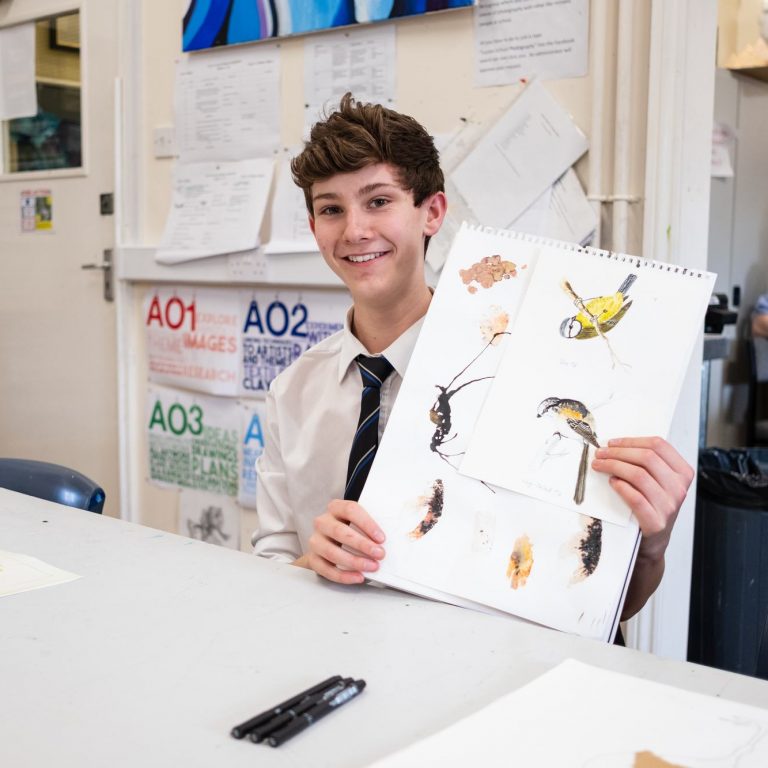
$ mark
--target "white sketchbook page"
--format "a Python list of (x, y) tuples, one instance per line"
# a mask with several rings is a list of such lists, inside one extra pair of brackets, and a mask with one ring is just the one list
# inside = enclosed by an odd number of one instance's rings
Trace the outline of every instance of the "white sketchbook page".
[(0, 551), (0, 596), (5, 596), (35, 589), (64, 583), (78, 579), (79, 575), (62, 570), (31, 556), (7, 551)]
[(234, 500), (223, 495), (200, 491), (182, 489), (179, 494), (178, 534), (208, 543), (232, 549), (238, 550), (240, 545), (240, 511)]
[[(714, 283), (712, 273), (682, 273), (681, 269), (626, 256), (583, 250), (564, 243), (542, 240), (539, 260), (498, 371), (460, 467), (462, 473), (609, 521), (624, 525), (631, 512), (609, 485), (608, 477), (587, 468), (585, 497), (580, 505), (573, 499), (584, 442), (554, 410), (543, 411), (547, 398), (566, 399), (584, 405), (592, 416), (590, 424), (601, 446), (616, 437), (647, 435), (666, 437), (684, 376)], [(633, 274), (636, 278), (624, 295), (625, 315), (603, 336), (583, 339), (564, 337), (561, 324), (579, 312), (562, 286), (565, 279), (582, 299), (615, 295), (624, 281)], [(594, 458), (594, 448), (590, 447), (588, 461)]]
[(180, 160), (184, 162), (199, 162), (211, 160), (239, 160), (262, 156), (272, 156), (279, 146), (280, 132), (280, 63), (278, 46), (262, 45), (256, 46), (240, 46), (236, 49), (206, 51), (204, 55), (192, 55), (177, 65), (175, 92), (176, 132)]
[[(385, 531), (387, 554), (375, 580), (434, 598), (436, 592), (493, 608), (542, 624), (597, 639), (609, 638), (634, 550), (637, 527), (601, 526), (591, 541), (600, 541), (599, 560), (591, 575), (580, 573), (583, 562), (579, 549), (591, 520), (582, 515), (497, 488), (495, 492), (476, 480), (461, 476), (451, 464), (465, 448), (491, 380), (503, 352), (504, 337), (488, 348), (481, 329), (490, 317), (507, 314), (512, 324), (540, 247), (500, 232), (463, 226), (450, 253), (360, 501)], [(481, 379), (450, 396), (451, 422), (441, 446), (434, 442), (438, 431), (430, 416), (439, 392), (437, 383), (450, 391), (473, 379)], [(515, 276), (488, 282), (474, 268), (486, 255), (518, 264)], [(443, 486), (443, 508), (437, 523), (420, 537), (411, 537), (427, 514), (427, 496), (433, 494), (437, 479)], [(513, 550), (520, 556), (520, 567), (507, 574)], [(460, 272), (483, 279), (486, 289), (476, 280), (464, 283)], [(449, 387), (451, 382), (475, 356), (477, 360)], [(430, 448), (434, 443), (445, 458)]]
[[(629, 768), (640, 765), (672, 765), (693, 768), (724, 768), (737, 765), (741, 768), (761, 768), (768, 764), (768, 710), (684, 690), (606, 670), (568, 659), (538, 678), (440, 732), (375, 763), (374, 768), (402, 768), (419, 765), (437, 765), (446, 768), (480, 765), (489, 768), (517, 765), (605, 768)], [(644, 762), (640, 762), (641, 753), (650, 753)]]
[(525, 88), (506, 113), (486, 134), (473, 150), (451, 174), (452, 179), (465, 201), (478, 219), (491, 226), (507, 227), (570, 167), (588, 149), (587, 139), (568, 114), (539, 81), (533, 81)]
[(7, 120), (24, 117), (35, 117), (38, 107), (35, 74), (35, 23), (28, 23), (0, 29), (0, 120)]
[(475, 14), (475, 85), (479, 87), (516, 83), (522, 78), (536, 76), (546, 79), (578, 77), (588, 73), (589, 0), (562, 0), (556, 4), (532, 3), (521, 0), (481, 0)]
[(274, 163), (274, 159), (252, 159), (228, 162), (190, 163), (177, 165), (174, 172), (172, 203), (161, 242), (156, 254), (156, 261), (163, 263), (174, 263), (223, 254), (252, 250), (259, 244), (259, 233), (270, 189)]

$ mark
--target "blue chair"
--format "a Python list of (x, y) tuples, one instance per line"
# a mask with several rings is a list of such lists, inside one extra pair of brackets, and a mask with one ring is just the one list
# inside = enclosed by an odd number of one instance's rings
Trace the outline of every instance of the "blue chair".
[(0, 487), (53, 502), (101, 514), (105, 500), (105, 492), (101, 487), (85, 476), (78, 472), (63, 466), (50, 463), (23, 459), (0, 458)]

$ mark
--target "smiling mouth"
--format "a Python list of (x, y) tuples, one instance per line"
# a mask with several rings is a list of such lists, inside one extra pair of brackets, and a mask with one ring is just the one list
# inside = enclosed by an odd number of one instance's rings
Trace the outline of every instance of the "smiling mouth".
[(381, 251), (365, 254), (355, 255), (351, 255), (344, 257), (349, 261), (356, 263), (361, 263), (371, 261), (376, 259), (386, 254), (386, 251)]

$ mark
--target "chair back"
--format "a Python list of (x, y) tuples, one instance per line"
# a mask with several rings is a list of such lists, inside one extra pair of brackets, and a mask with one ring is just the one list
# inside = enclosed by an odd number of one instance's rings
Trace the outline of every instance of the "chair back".
[(759, 642), (755, 675), (757, 677), (768, 681), (768, 611), (762, 629), (762, 634)]
[(57, 464), (23, 459), (0, 458), (0, 487), (53, 502), (101, 514), (105, 500), (105, 492), (99, 485), (77, 471)]

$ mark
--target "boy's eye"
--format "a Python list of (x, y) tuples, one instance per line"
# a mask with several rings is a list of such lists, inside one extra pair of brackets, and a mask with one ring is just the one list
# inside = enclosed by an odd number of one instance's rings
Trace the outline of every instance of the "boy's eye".
[(331, 205), (332, 206), (326, 206), (320, 209), (320, 215), (333, 215), (338, 214), (341, 210), (339, 206), (335, 206)]
[(376, 208), (381, 207), (385, 205), (390, 201), (388, 199), (380, 197), (372, 199), (370, 203), (371, 207)]

